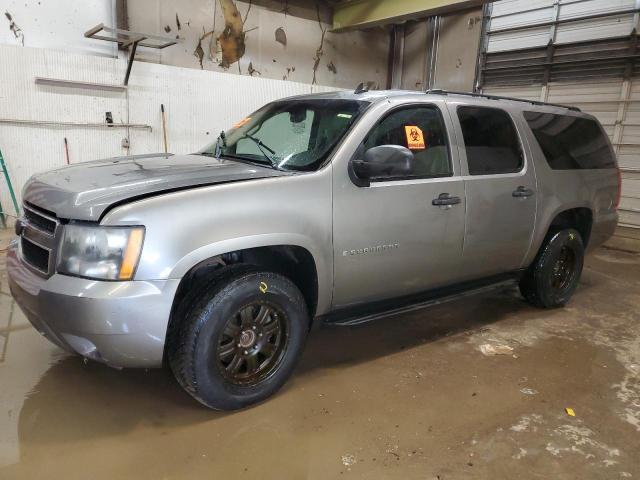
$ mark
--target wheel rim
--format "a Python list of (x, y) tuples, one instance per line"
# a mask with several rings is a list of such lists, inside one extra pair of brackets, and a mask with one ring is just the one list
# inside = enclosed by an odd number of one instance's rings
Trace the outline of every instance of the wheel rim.
[(219, 369), (226, 380), (234, 384), (242, 385), (258, 383), (271, 375), (278, 367), (282, 359), (288, 340), (288, 318), (281, 309), (269, 303), (256, 301), (244, 306), (235, 313), (226, 323), (217, 345), (216, 358)]
[(564, 245), (561, 249), (553, 269), (552, 286), (556, 290), (561, 291), (565, 289), (570, 285), (576, 265), (576, 256), (572, 249)]

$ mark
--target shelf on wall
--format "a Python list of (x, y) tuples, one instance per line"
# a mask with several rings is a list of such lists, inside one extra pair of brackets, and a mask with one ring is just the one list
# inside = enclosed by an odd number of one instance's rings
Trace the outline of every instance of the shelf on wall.
[(101, 90), (121, 92), (127, 90), (127, 86), (125, 85), (108, 84), (89, 82), (70, 80), (41, 77), (35, 76), (35, 83), (39, 85), (46, 85), (71, 88), (80, 88), (96, 90)]

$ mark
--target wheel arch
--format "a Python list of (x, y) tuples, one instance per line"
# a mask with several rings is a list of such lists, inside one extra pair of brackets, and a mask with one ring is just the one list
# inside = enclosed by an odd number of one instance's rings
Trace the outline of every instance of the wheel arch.
[(579, 232), (586, 250), (588, 244), (591, 236), (591, 232), (593, 225), (593, 210), (590, 205), (583, 203), (564, 205), (558, 208), (548, 215), (544, 213), (544, 218), (548, 218), (549, 220), (541, 224), (534, 236), (532, 247), (527, 255), (522, 267), (527, 269), (534, 262), (550, 231), (557, 229), (574, 228)]
[(586, 206), (582, 206), (572, 208), (564, 209), (556, 213), (547, 227), (546, 234), (558, 229), (562, 229), (573, 228), (580, 233), (585, 250), (588, 244), (591, 235), (591, 231), (593, 224), (593, 213), (592, 209)]
[(167, 340), (180, 318), (179, 308), (186, 294), (196, 288), (229, 265), (245, 264), (282, 274), (291, 280), (300, 290), (306, 302), (310, 318), (324, 311), (330, 301), (326, 287), (326, 271), (322, 270), (322, 264), (318, 262), (318, 257), (309, 247), (300, 245), (301, 242), (290, 243), (256, 242), (254, 238), (254, 242), (233, 242), (239, 248), (231, 249), (228, 242), (201, 248), (189, 255), (191, 266), (184, 270), (187, 260), (183, 259), (173, 272), (180, 272), (180, 281), (174, 297), (167, 329)]

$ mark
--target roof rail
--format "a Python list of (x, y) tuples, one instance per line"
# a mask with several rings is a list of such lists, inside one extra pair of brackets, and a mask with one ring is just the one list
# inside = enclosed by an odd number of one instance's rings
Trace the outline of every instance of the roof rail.
[(538, 101), (522, 99), (518, 98), (502, 96), (491, 95), (479, 93), (463, 92), (449, 91), (441, 89), (433, 89), (424, 92), (428, 94), (447, 95), (451, 94), (456, 95), (468, 96), (478, 98), (483, 98), (493, 100), (503, 100), (527, 103), (540, 106), (549, 106), (563, 108), (574, 111), (581, 112), (580, 108), (577, 107)]

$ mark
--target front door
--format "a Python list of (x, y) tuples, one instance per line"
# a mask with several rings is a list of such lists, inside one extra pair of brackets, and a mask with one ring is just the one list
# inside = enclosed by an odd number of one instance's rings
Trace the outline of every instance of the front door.
[(466, 224), (463, 259), (466, 278), (483, 277), (514, 271), (520, 268), (530, 247), (536, 214), (536, 182), (533, 164), (527, 157), (511, 115), (504, 110), (497, 108), (454, 104), (450, 106), (453, 118), (459, 121), (460, 136), (464, 142), (460, 149), (467, 201)]
[[(356, 156), (362, 155), (367, 149), (381, 145), (399, 145), (410, 149), (414, 155), (411, 173), (401, 178), (386, 176), (374, 179), (369, 187), (359, 187), (349, 180), (346, 161), (334, 166), (334, 307), (341, 307), (414, 293), (450, 283), (459, 275), (463, 242), (465, 202), (464, 184), (459, 174), (457, 157), (452, 155), (443, 103), (425, 104), (391, 107), (370, 130), (358, 148)], [(443, 197), (455, 200), (442, 202)]]

